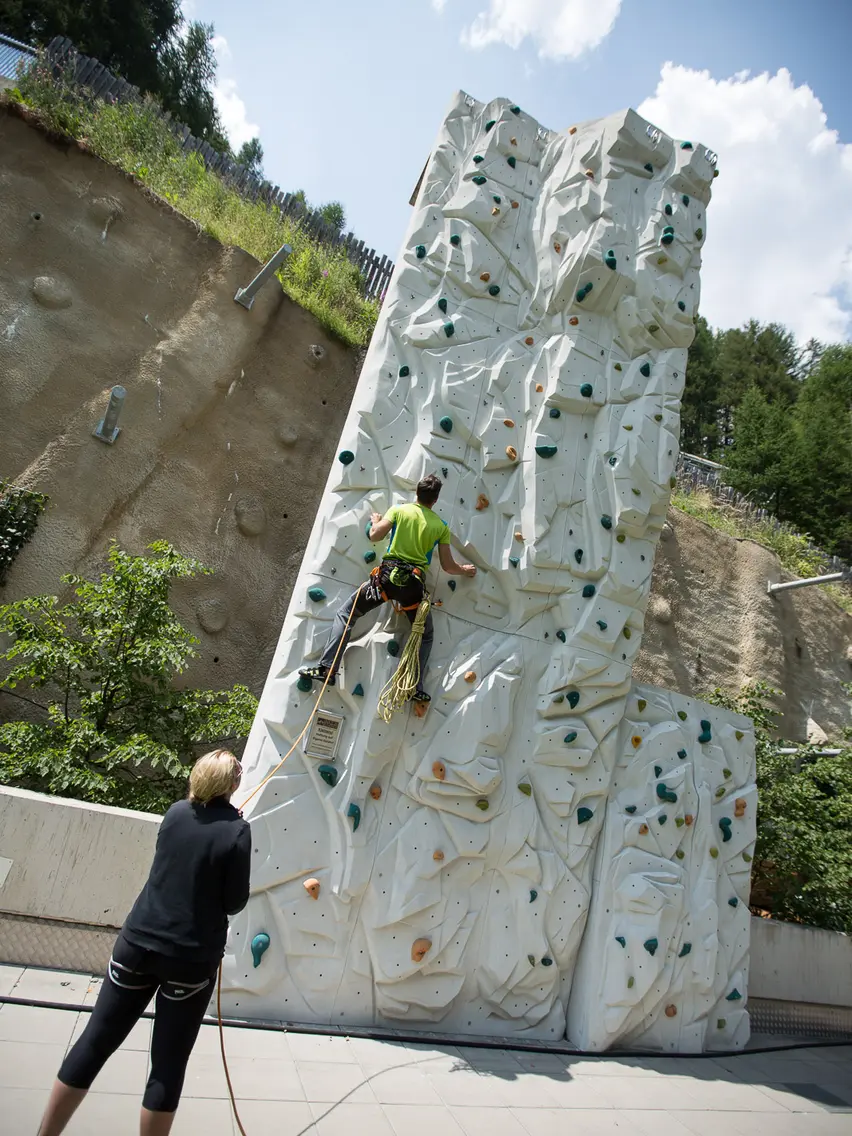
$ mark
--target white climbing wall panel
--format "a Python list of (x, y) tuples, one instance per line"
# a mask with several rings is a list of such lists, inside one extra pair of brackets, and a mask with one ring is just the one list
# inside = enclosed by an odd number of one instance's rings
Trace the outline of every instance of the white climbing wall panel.
[[(632, 913), (623, 887), (667, 873), (690, 897), (647, 899), (630, 932), (659, 939), (652, 989), (686, 1000), (679, 1037), (696, 1037), (707, 1014), (707, 973), (691, 978), (668, 957), (688, 918), (705, 918), (704, 894), (720, 889), (723, 866), (744, 900), (748, 869), (734, 877), (727, 858), (692, 866), (711, 824), (703, 787), (709, 760), (696, 715), (670, 721), (679, 700), (651, 691), (641, 726), (632, 710), (631, 666), (640, 642), (656, 543), (665, 515), (677, 453), (680, 393), (698, 299), (698, 272), (715, 157), (697, 144), (673, 142), (630, 111), (553, 135), (503, 99), (484, 105), (460, 93), (441, 128), (352, 405), (246, 752), (244, 789), (249, 790), (272, 770), (304, 727), (319, 692), (299, 690), (296, 669), (321, 651), (335, 608), (364, 578), (376, 553), (364, 534), (370, 514), (409, 498), (421, 475), (437, 470), (446, 483), (437, 510), (451, 525), (457, 554), (479, 566), (477, 578), (452, 580), (433, 569), (435, 644), (426, 684), (434, 699), (424, 719), (407, 710), (385, 725), (375, 711), (408, 624), (387, 609), (359, 624), (335, 688), (327, 690), (322, 707), (346, 718), (334, 766), (295, 752), (248, 806), (255, 844), (252, 900), (233, 924), (225, 972), (225, 1007), (232, 1015), (351, 1025), (420, 1026), (476, 1035), (564, 1038), (571, 987), (593, 891), (613, 895)], [(602, 1022), (577, 998), (571, 1016), (588, 1044), (669, 1043), (644, 978), (627, 993), (586, 954), (583, 971), (607, 1005)], [(690, 783), (698, 825), (678, 843), (674, 805), (664, 841), (656, 824), (644, 846), (636, 833), (655, 793), (645, 752), (625, 767), (624, 732), (667, 734), (666, 720), (693, 757), (673, 773), (660, 758), (672, 785)], [(593, 876), (601, 831), (626, 875), (606, 892)], [(727, 946), (712, 957), (744, 995), (744, 953)], [(744, 914), (724, 905), (715, 915), (719, 941), (737, 935)], [(616, 821), (617, 804), (635, 782), (637, 818)], [(740, 1042), (745, 1032), (728, 1010), (724, 1036)], [(609, 914), (594, 916), (589, 935), (609, 935)], [(249, 945), (259, 933), (270, 937), (258, 966)], [(714, 709), (714, 738), (733, 731)], [(748, 741), (739, 758), (750, 770)]]

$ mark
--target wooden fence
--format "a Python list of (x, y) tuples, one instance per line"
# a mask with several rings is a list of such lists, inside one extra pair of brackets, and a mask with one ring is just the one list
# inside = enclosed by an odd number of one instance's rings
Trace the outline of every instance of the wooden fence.
[[(234, 190), (248, 199), (265, 202), (269, 207), (278, 209), (282, 215), (297, 221), (301, 228), (315, 239), (327, 245), (340, 248), (361, 273), (364, 295), (369, 298), (383, 299), (395, 265), (387, 256), (380, 256), (352, 233), (342, 234), (317, 211), (305, 209), (299, 198), (256, 176), (229, 156), (219, 153), (209, 143), (194, 136), (186, 125), (177, 122), (152, 99), (148, 105), (155, 108), (186, 152), (198, 153), (208, 170), (218, 175)], [(142, 102), (146, 99), (139, 89), (114, 74), (95, 59), (79, 53), (67, 37), (55, 37), (48, 46), (46, 54), (55, 76), (87, 89), (96, 97), (108, 102)]]

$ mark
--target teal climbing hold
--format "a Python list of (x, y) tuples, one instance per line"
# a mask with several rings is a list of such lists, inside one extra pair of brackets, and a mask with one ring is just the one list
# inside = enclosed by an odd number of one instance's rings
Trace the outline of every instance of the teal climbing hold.
[(400, 647), (399, 643), (395, 640), (390, 640), (387, 644), (387, 653), (393, 657), (396, 657), (399, 653)]
[(486, 122), (485, 127), (486, 132), (488, 132), (493, 128), (496, 123), (496, 120), (490, 120)]
[(575, 560), (578, 565), (582, 562), (583, 557), (584, 553), (582, 549), (579, 548), (575, 550), (574, 555)]
[(659, 825), (664, 825), (667, 821), (668, 818), (666, 813), (662, 813), (657, 817)]
[(530, 889), (530, 903), (534, 902), (538, 896), (538, 892), (534, 889)]
[(613, 250), (608, 250), (604, 260), (605, 265), (611, 270), (615, 270), (617, 266), (617, 260)]
[(479, 164), (484, 161), (484, 157), (481, 155), (475, 155), (472, 160), (475, 164)]
[(583, 302), (585, 298), (593, 288), (593, 284), (590, 282), (576, 292), (576, 300), (579, 302)]
[(509, 563), (514, 567), (518, 567), (520, 563), (520, 558), (513, 556), (509, 556)]
[(421, 244), (416, 246), (415, 251), (416, 257), (419, 259), (423, 259), (426, 255), (426, 249), (424, 245)]
[(637, 805), (630, 805), (625, 807), (625, 812), (631, 815), (635, 814), (637, 810)]
[(541, 964), (545, 966), (549, 966), (553, 965), (553, 960), (548, 957), (543, 957), (541, 960)]
[(657, 938), (650, 938), (643, 943), (644, 949), (653, 957), (659, 945)]
[(338, 769), (334, 766), (329, 764), (323, 764), (318, 767), (318, 772), (321, 777), (330, 787), (334, 787), (338, 781), (339, 773)]
[(353, 452), (348, 450), (342, 450), (338, 456), (338, 460), (345, 466), (350, 464), (355, 460), (355, 456)]
[(443, 416), (439, 421), (440, 427), (447, 433), (451, 433), (453, 428), (453, 420), (448, 416)]
[(312, 678), (305, 676), (300, 676), (297, 682), (297, 688), (302, 692), (306, 693), (312, 690)]
[(352, 693), (354, 696), (363, 697), (364, 695), (364, 689), (362, 684), (358, 683), (353, 689)]
[(673, 212), (671, 204), (667, 203), (664, 208), (664, 211), (667, 216), (671, 216)]
[(594, 815), (592, 810), (584, 806), (577, 809), (577, 820), (578, 824), (583, 824), (588, 822)]
[(406, 365), (404, 365), (399, 368), (398, 375), (400, 378), (404, 378), (410, 376), (410, 368)]
[(502, 201), (501, 197), (499, 195), (493, 194), (492, 198), (495, 203), (495, 204), (500, 205)]
[(677, 750), (677, 756), (682, 760), (686, 760), (688, 756), (687, 750), (683, 749)]
[(511, 112), (516, 115), (520, 115), (522, 109), (516, 105), (509, 108)]
[(577, 740), (578, 734), (576, 731), (571, 731), (565, 735), (564, 740), (564, 744), (570, 744)]
[(650, 365), (647, 361), (639, 367), (640, 374), (647, 378), (650, 377), (651, 369)]
[(735, 987), (726, 997), (726, 1001), (732, 1002), (737, 1001), (743, 999), (741, 994)]
[(566, 697), (570, 707), (573, 709), (577, 706), (580, 700), (580, 695), (579, 691), (573, 690), (568, 692)]
[(664, 233), (661, 238), (661, 243), (664, 245), (669, 245), (673, 243), (674, 237), (674, 233)]
[(643, 168), (650, 173), (654, 173), (654, 168), (650, 162), (646, 163), (645, 163)]
[(270, 938), (268, 934), (264, 933), (260, 933), (255, 935), (251, 942), (251, 950), (254, 968), (259, 967), (263, 956), (270, 945)]
[(678, 307), (681, 312), (685, 312), (686, 308), (686, 305), (684, 301), (678, 301), (677, 304)]
[(458, 247), (461, 242), (461, 238), (458, 234), (454, 234), (449, 237), (450, 242), (454, 247)]
[(552, 458), (557, 452), (557, 446), (552, 444), (540, 444), (535, 447), (536, 453), (543, 458)]
[(499, 295), (500, 291), (500, 286), (496, 285), (491, 285), (488, 289), (488, 291), (491, 296), (495, 296)]
[(447, 321), (443, 326), (443, 330), (447, 338), (453, 337), (455, 329), (454, 325), (452, 321)]
[(556, 636), (561, 642), (566, 643), (566, 635), (564, 630), (560, 629), (556, 631)]
[(611, 530), (612, 526), (612, 519), (610, 515), (603, 514), (600, 519), (600, 522), (603, 528), (607, 530)]
[(739, 901), (737, 897), (731, 897), (728, 901), (728, 905), (733, 908), (737, 908)]
[(688, 716), (686, 712), (680, 709), (677, 713), (678, 718), (682, 721), (686, 721)]
[(442, 297), (437, 301), (437, 305), (439, 309), (442, 313), (446, 313), (448, 308), (448, 304), (446, 299)]
[(690, 202), (690, 200), (689, 195), (683, 193), (682, 197), (682, 201), (684, 205), (684, 206), (688, 206)]
[(589, 383), (583, 383), (580, 387), (580, 392), (581, 396), (587, 398), (591, 398), (593, 393), (593, 386)]
[(685, 957), (691, 953), (692, 945), (691, 943), (684, 943), (679, 953), (678, 957)]
[(601, 631), (606, 631), (608, 626), (607, 622), (602, 620), (596, 620), (597, 625)]
[(693, 144), (689, 141), (685, 141), (681, 143), (681, 150), (693, 150)]
[(308, 595), (312, 601), (319, 602), (326, 599), (326, 593), (321, 587), (315, 586), (308, 589)]
[(455, 591), (457, 586), (456, 581), (452, 579), (448, 581), (448, 586), (451, 591)]
[(699, 736), (698, 741), (703, 744), (710, 742), (712, 738), (711, 729), (711, 723), (706, 720), (701, 720), (700, 724), (702, 733)]
[(513, 154), (507, 157), (507, 162), (513, 170), (516, 166), (516, 159)]
[(369, 540), (369, 536), (372, 528), (372, 523), (369, 519), (365, 524), (365, 533)]
[(596, 591), (595, 585), (591, 584), (584, 585), (582, 592), (582, 596), (587, 599), (591, 598), (595, 595)]
[(626, 948), (626, 938), (623, 936), (616, 936), (615, 941), (619, 943), (623, 947), (621, 948)]
[(732, 823), (730, 818), (724, 817), (719, 820), (719, 827), (722, 833), (722, 837), (723, 843), (728, 842), (732, 839), (731, 823)]
[(353, 802), (348, 805), (347, 816), (353, 820), (353, 832), (357, 830), (359, 826), (361, 818), (361, 810), (359, 806)]
[(674, 228), (672, 225), (668, 225), (663, 228), (663, 233), (674, 233)]
[(371, 563), (376, 560), (376, 552), (372, 550), (369, 550), (364, 553), (363, 558), (366, 563)]
[(487, 179), (484, 175), (478, 175), (474, 177), (473, 176), (472, 180), (476, 185), (480, 186), (486, 183)]
[(609, 463), (612, 467), (616, 466), (618, 460), (616, 455), (612, 455), (609, 459)]
[(656, 794), (659, 799), (667, 802), (668, 803), (677, 803), (677, 796), (675, 792), (671, 790), (669, 790), (665, 783), (660, 782), (656, 787)]
[(549, 417), (553, 419), (557, 419), (561, 417), (561, 412), (559, 408), (555, 407), (551, 407), (549, 411)]
[(662, 771), (662, 767), (659, 765), (654, 765), (654, 774), (656, 778), (660, 778)]

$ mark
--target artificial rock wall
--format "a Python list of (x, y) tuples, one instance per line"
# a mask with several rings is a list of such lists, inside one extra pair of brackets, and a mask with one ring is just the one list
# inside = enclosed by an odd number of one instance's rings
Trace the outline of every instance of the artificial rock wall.
[[(301, 732), (318, 694), (297, 687), (298, 664), (319, 655), (336, 605), (363, 580), (374, 554), (363, 531), (370, 514), (407, 497), (425, 471), (441, 470), (445, 483), (439, 510), (452, 527), (456, 548), (480, 568), (475, 580), (434, 579), (436, 642), (427, 682), (434, 699), (425, 719), (406, 712), (385, 724), (375, 716), (378, 694), (393, 670), (400, 627), (393, 617), (362, 625), (323, 708), (343, 715), (342, 742), (333, 768), (295, 751), (246, 809), (254, 830), (253, 898), (233, 924), (226, 976), (228, 1013), (340, 1024), (426, 1025), (460, 1033), (563, 1038), (590, 1045), (673, 1043), (665, 1012), (675, 998), (685, 1006), (674, 1044), (704, 1045), (709, 1011), (742, 980), (743, 950), (715, 948), (738, 917), (734, 908), (710, 899), (722, 875), (719, 859), (703, 855), (713, 825), (705, 783), (735, 727), (718, 711), (683, 709), (658, 691), (642, 730), (633, 722), (631, 666), (639, 648), (657, 540), (665, 518), (677, 450), (680, 398), (698, 298), (698, 270), (715, 157), (690, 142), (674, 143), (630, 111), (553, 135), (503, 99), (484, 105), (459, 94), (439, 134), (303, 562), (246, 754), (244, 786), (249, 790), (273, 769)], [(609, 953), (582, 944), (593, 894), (599, 898), (587, 936), (622, 935), (636, 974), (601, 966)], [(740, 722), (736, 767), (712, 789), (727, 799), (729, 783), (749, 793), (751, 737)], [(587, 990), (597, 985), (604, 1005), (596, 1015), (571, 985), (579, 961)], [(672, 962), (697, 911), (696, 957), (690, 966)], [(741, 1042), (748, 1029), (732, 1014), (712, 1041)], [(736, 809), (742, 847), (753, 840), (753, 810)], [(262, 957), (250, 950), (258, 933), (270, 938)], [(623, 909), (625, 919), (612, 931), (612, 912)], [(672, 814), (664, 833), (659, 802)]]

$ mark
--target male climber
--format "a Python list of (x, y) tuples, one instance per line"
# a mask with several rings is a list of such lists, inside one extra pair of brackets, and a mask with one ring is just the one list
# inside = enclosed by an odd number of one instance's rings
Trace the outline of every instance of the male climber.
[[(394, 506), (384, 515), (373, 513), (368, 537), (371, 542), (380, 542), (390, 533), (391, 539), (385, 556), (368, 581), (360, 586), (336, 612), (326, 647), (318, 665), (300, 670), (300, 676), (324, 681), (329, 673), (328, 686), (334, 685), (336, 673), (356, 620), (389, 600), (394, 602), (413, 624), (425, 590), (425, 578), (435, 545), (438, 545), (441, 568), (450, 575), (474, 576), (477, 570), (473, 564), (458, 565), (450, 550), (450, 532), (448, 526), (432, 509), (439, 497), (443, 482), (434, 474), (428, 474), (417, 484), (415, 502)], [(423, 688), (423, 680), (433, 641), (433, 625), (431, 611), (427, 618), (419, 652), (419, 680), (413, 700), (424, 704), (432, 700)], [(353, 604), (356, 608), (350, 622)]]

